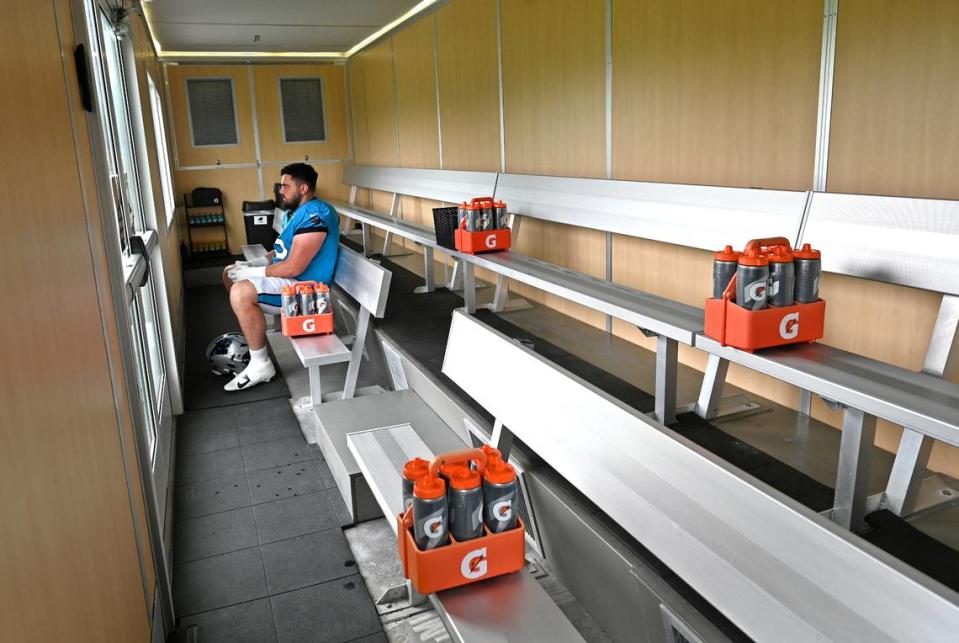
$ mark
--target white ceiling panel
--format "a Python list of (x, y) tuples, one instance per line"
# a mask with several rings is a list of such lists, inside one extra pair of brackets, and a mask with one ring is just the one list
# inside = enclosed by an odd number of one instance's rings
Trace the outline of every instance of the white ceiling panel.
[[(416, 0), (154, 0), (144, 3), (154, 36), (163, 51), (344, 51), (404, 14), (418, 4)], [(253, 41), (256, 34), (260, 42)]]
[[(154, 35), (165, 51), (268, 51), (275, 52), (298, 51), (315, 51), (336, 52), (345, 51), (380, 27), (345, 27), (214, 25), (154, 23)], [(260, 42), (254, 42), (254, 35), (259, 35)]]

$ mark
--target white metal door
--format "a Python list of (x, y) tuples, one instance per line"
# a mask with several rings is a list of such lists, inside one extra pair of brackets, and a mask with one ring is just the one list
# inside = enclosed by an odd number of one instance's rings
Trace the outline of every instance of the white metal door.
[[(165, 629), (170, 631), (173, 617), (169, 568), (171, 563), (165, 541), (168, 491), (170, 480), (174, 402), (179, 400), (179, 386), (172, 354), (172, 341), (168, 309), (162, 289), (162, 255), (158, 247), (157, 214), (153, 210), (152, 188), (143, 144), (143, 117), (136, 89), (130, 46), (117, 36), (126, 30), (115, 29), (123, 15), (99, 0), (87, 0), (75, 14), (78, 21), (77, 37), (86, 47), (93, 112), (89, 120), (104, 230), (120, 338), (121, 358), (134, 421), (137, 472), (143, 485), (152, 552), (152, 560), (156, 573)], [(148, 597), (154, 588), (146, 588)]]

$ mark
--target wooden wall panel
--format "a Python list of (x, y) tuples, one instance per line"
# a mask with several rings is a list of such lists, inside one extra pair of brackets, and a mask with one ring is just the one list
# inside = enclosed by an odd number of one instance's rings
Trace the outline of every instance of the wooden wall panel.
[(430, 14), (397, 33), (393, 39), (395, 72), (396, 76), (397, 117), (399, 128), (399, 164), (404, 167), (439, 168), (439, 139), (436, 97), (436, 75), (434, 51), (434, 19)]
[(507, 172), (605, 178), (605, 3), (601, 0), (503, 0), (501, 17)]
[(454, 0), (436, 12), (437, 59), (442, 130), (443, 163), (444, 169), (487, 171), (500, 171), (500, 138), (496, 6), (496, 0)]
[[(253, 65), (254, 85), (256, 100), (256, 113), (262, 161), (267, 162), (288, 162), (293, 160), (326, 159), (346, 159), (349, 154), (349, 147), (346, 115), (345, 74), (344, 65), (325, 64), (321, 65)], [(299, 77), (322, 78), (323, 106), (326, 130), (326, 140), (322, 142), (285, 143), (283, 136), (279, 83), (280, 78), (294, 78)]]
[[(183, 193), (188, 193), (197, 187), (217, 187), (223, 192), (224, 206), (230, 250), (232, 254), (241, 254), (241, 246), (246, 243), (246, 237), (242, 209), (242, 200), (259, 201), (257, 170), (253, 168), (220, 168), (207, 170), (179, 170), (175, 172), (174, 181), (179, 191), (178, 202), (182, 201)], [(222, 233), (218, 227), (193, 230), (193, 241), (200, 243), (222, 241)], [(186, 220), (183, 208), (178, 208), (178, 215), (180, 219), (182, 243), (187, 244)], [(264, 172), (264, 182), (266, 182), (268, 172)], [(273, 188), (266, 192), (269, 198)]]
[(815, 143), (823, 11), (823, 0), (772, 2), (765, 0), (681, 0), (673, 3), (659, 0), (613, 0), (613, 169), (615, 178), (652, 181), (804, 190), (811, 189)]
[(355, 163), (364, 165), (369, 164), (370, 152), (368, 129), (365, 81), (365, 66), (363, 56), (356, 56), (349, 61), (348, 65), (349, 71), (350, 119), (352, 125), (353, 141), (353, 159)]
[[(246, 66), (238, 65), (207, 66), (203, 65), (168, 65), (167, 69), (172, 107), (173, 127), (176, 137), (176, 149), (180, 167), (211, 165), (217, 164), (256, 163), (249, 78)], [(186, 91), (186, 79), (202, 77), (233, 78), (234, 96), (240, 144), (229, 146), (194, 147), (192, 139)]]
[(915, 0), (909, 3), (892, 0), (841, 0), (839, 11), (828, 181), (828, 191), (954, 199), (959, 198), (959, 32), (959, 4), (953, 0)]
[[(323, 200), (334, 201), (347, 201), (349, 197), (349, 188), (342, 183), (342, 176), (344, 163), (340, 162), (333, 163), (311, 163), (312, 167), (316, 170), (318, 175), (316, 191), (317, 197)], [(263, 184), (264, 193), (268, 199), (272, 198), (273, 185), (280, 180), (281, 165), (264, 167)]]
[[(92, 165), (85, 126), (74, 135), (73, 123), (85, 124), (72, 66), (72, 23), (67, 2), (40, 3), (18, 0), (4, 4), (4, 37), (0, 41), (0, 138), (0, 149), (17, 151), (0, 159), (0, 188), (5, 193), (31, 195), (5, 223), (14, 227), (17, 242), (6, 249), (8, 277), (0, 287), (3, 298), (18, 305), (0, 317), (7, 367), (0, 376), (0, 517), (0, 570), (0, 641), (56, 641), (149, 640), (150, 633), (120, 437), (126, 417), (118, 413), (114, 397), (126, 399), (126, 391), (113, 388), (105, 324), (114, 323), (110, 310), (101, 315), (94, 265), (103, 265), (102, 238), (88, 230), (84, 190), (90, 187)], [(36, 282), (38, 262), (50, 283), (69, 284), (53, 299), (41, 289), (21, 287)], [(58, 25), (65, 36), (59, 41)]]
[(367, 114), (367, 123), (370, 151), (369, 162), (373, 165), (398, 166), (397, 138), (394, 93), (394, 79), (392, 39), (388, 39), (360, 55), (363, 60), (364, 80)]

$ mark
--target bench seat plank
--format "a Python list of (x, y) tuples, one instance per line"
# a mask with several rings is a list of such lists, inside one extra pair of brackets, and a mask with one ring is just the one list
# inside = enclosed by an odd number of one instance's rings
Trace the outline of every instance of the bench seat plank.
[[(459, 641), (534, 642), (543, 641), (558, 642), (583, 640), (538, 582), (525, 570), (429, 596), (453, 639)], [(434, 454), (419, 437), (409, 423), (395, 426), (348, 434), (347, 443), (392, 528), (396, 528), (394, 516), (402, 511), (401, 474), (403, 463), (413, 457), (432, 458)]]
[(751, 353), (728, 347), (705, 335), (696, 337), (697, 348), (861, 411), (912, 429), (959, 447), (959, 386), (931, 375), (915, 372), (818, 343), (788, 346)]
[(442, 372), (511, 430), (525, 444), (746, 633), (756, 640), (798, 641), (821, 640), (947, 640), (959, 626), (959, 595), (903, 564), (641, 414), (559, 368), (512, 339), (457, 311), (453, 320)]
[(290, 339), (294, 350), (304, 367), (309, 368), (350, 361), (351, 351), (335, 333), (325, 335), (319, 335), (295, 337)]
[(468, 260), (476, 265), (600, 311), (622, 320), (688, 345), (693, 345), (695, 335), (704, 330), (704, 310), (600, 279), (531, 257), (511, 252), (497, 252), (470, 256)]

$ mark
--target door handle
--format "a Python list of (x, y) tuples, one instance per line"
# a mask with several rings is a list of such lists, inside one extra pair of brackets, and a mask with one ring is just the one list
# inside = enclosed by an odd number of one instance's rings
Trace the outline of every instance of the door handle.
[(145, 286), (150, 276), (150, 260), (148, 251), (144, 240), (138, 235), (133, 235), (129, 237), (131, 253), (140, 254), (144, 262), (144, 272), (139, 284), (136, 285), (137, 289)]

